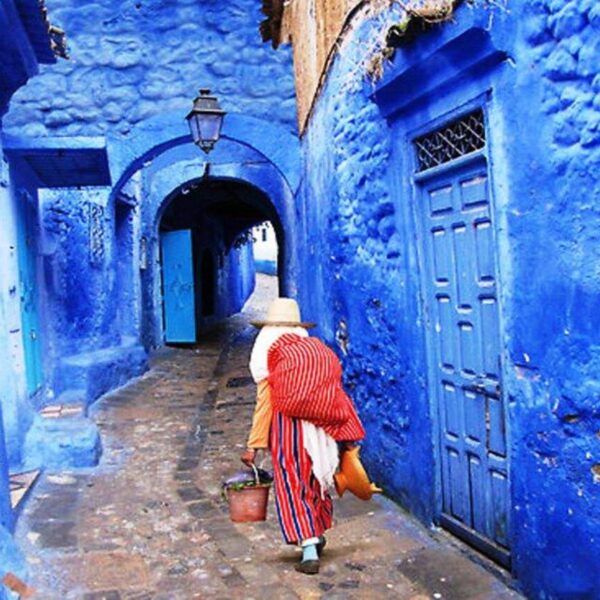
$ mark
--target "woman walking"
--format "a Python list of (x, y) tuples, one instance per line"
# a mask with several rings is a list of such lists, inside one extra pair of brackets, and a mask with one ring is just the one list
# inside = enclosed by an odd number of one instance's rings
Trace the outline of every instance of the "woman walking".
[(253, 324), (261, 328), (252, 351), (250, 369), (257, 386), (257, 402), (246, 450), (241, 458), (247, 464), (253, 463), (258, 450), (270, 448), (274, 471), (274, 484), (277, 514), (285, 542), (302, 546), (302, 559), (295, 569), (306, 574), (319, 573), (319, 557), (325, 545), (324, 533), (332, 526), (333, 507), (330, 492), (339, 461), (338, 442), (351, 443), (364, 438), (364, 430), (350, 399), (343, 390), (341, 383), (341, 366), (335, 354), (319, 340), (308, 337), (308, 330), (315, 325), (301, 321), (298, 305), (293, 299), (279, 298), (270, 306), (266, 320)]

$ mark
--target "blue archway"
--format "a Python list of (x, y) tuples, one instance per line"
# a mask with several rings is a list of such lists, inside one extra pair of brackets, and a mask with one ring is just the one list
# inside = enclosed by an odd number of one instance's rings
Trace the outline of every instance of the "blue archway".
[[(280, 247), (279, 278), (280, 294), (295, 297), (297, 293), (298, 263), (295, 245), (295, 232), (296, 224), (293, 193), (299, 184), (299, 142), (296, 136), (281, 127), (262, 120), (237, 114), (227, 115), (221, 140), (216, 150), (209, 158), (232, 156), (232, 160), (222, 160), (211, 163), (209, 176), (202, 176), (205, 160), (193, 145), (187, 126), (180, 112), (149, 120), (128, 135), (126, 144), (122, 138), (112, 138), (107, 140), (112, 180), (116, 182), (111, 191), (110, 202), (114, 202), (126, 190), (136, 173), (144, 173), (146, 184), (141, 202), (142, 218), (142, 234), (146, 240), (149, 264), (154, 265), (158, 259), (159, 222), (164, 210), (170, 200), (184, 188), (208, 181), (233, 183), (253, 190), (260, 210), (275, 226)], [(147, 325), (143, 340), (146, 346), (156, 346), (162, 342), (160, 279), (152, 268), (143, 275), (143, 318)], [(246, 160), (238, 159), (242, 154)]]
[[(146, 163), (170, 149), (183, 144), (191, 144), (192, 140), (184, 118), (180, 112), (174, 112), (152, 118), (140, 124), (125, 136), (108, 136), (107, 141), (111, 175), (115, 193)], [(236, 113), (228, 113), (225, 119), (221, 139), (233, 141), (252, 149), (261, 155), (274, 166), (292, 193), (296, 191), (300, 181), (300, 143), (297, 136), (285, 128), (265, 120)]]

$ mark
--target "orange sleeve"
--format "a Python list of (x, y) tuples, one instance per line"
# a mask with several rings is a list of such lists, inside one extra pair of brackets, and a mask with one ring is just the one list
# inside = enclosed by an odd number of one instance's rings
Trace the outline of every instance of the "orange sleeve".
[(257, 392), (257, 401), (253, 417), (252, 425), (249, 437), (247, 443), (247, 448), (262, 449), (269, 448), (269, 438), (272, 415), (273, 411), (270, 396), (270, 388), (267, 378), (258, 383)]

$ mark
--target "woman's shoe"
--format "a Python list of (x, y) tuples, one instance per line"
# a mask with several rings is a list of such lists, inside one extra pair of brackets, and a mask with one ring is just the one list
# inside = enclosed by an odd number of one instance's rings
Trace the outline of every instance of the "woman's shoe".
[(295, 565), (295, 570), (302, 573), (310, 575), (314, 575), (319, 573), (320, 564), (319, 560), (305, 560)]
[(321, 536), (319, 543), (317, 545), (317, 553), (320, 558), (325, 548), (327, 542), (325, 537)]

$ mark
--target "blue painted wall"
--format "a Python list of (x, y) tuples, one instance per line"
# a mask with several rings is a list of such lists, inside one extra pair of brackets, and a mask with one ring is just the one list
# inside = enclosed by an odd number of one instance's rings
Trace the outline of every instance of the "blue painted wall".
[[(600, 149), (600, 12), (595, 1), (512, 1), (509, 13), (488, 13), (462, 6), (454, 22), (434, 29), (399, 51), (373, 96), (374, 87), (363, 82), (354, 57), (366, 48), (361, 42), (378, 32), (377, 24), (358, 17), (333, 65), (303, 138), (304, 182), (297, 201), (304, 215), (304, 275), (300, 285), (305, 317), (320, 322), (320, 332), (330, 343), (337, 343), (344, 360), (347, 382), (369, 431), (363, 454), (374, 479), (426, 523), (435, 519), (438, 506), (424, 330), (413, 205), (411, 131), (429, 122), (442, 122), (471, 102), (485, 105), (501, 280), (502, 338), (511, 463), (513, 572), (531, 598), (594, 598), (600, 596), (600, 490), (599, 465), (600, 315), (599, 173)], [(469, 60), (484, 60), (468, 69)]]
[(52, 19), (67, 32), (71, 59), (41, 70), (40, 74), (13, 97), (10, 111), (5, 120), (5, 128), (13, 133), (35, 137), (49, 135), (97, 135), (112, 131), (126, 137), (135, 125), (170, 111), (179, 111), (183, 119), (199, 86), (211, 87), (218, 95), (225, 109), (270, 120), (291, 130), (295, 128), (295, 98), (289, 51), (274, 53), (261, 42), (258, 24), (262, 18), (260, 3), (253, 0), (235, 0), (224, 3), (219, 0), (165, 2), (161, 0), (89, 2), (76, 2), (72, 0), (52, 0)]
[[(23, 173), (4, 156), (2, 139), (0, 141), (0, 581), (8, 571), (26, 578), (26, 564), (24, 558), (11, 537), (14, 521), (9, 488), (9, 468), (22, 463), (22, 447), (26, 432), (33, 419), (33, 407), (28, 397), (21, 313), (23, 283), (20, 279), (19, 252), (23, 250), (23, 236), (18, 235), (19, 228), (23, 226), (22, 201), (35, 200), (35, 190), (30, 194), (35, 177), (30, 175), (29, 185), (20, 185), (18, 175)], [(2, 83), (0, 94), (0, 137), (2, 133), (2, 119), (7, 110), (9, 101), (17, 89), (36, 73), (40, 62), (55, 63), (40, 6), (36, 3), (29, 5), (22, 3), (18, 9), (13, 0), (5, 0), (0, 11), (0, 27), (12, 34), (3, 36), (0, 46), (0, 79)], [(35, 252), (32, 252), (33, 273), (29, 283), (34, 283), (37, 276), (35, 268)], [(0, 598), (8, 598), (8, 592), (0, 583)], [(28, 225), (27, 234), (33, 233)]]

